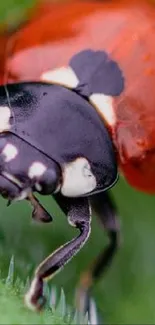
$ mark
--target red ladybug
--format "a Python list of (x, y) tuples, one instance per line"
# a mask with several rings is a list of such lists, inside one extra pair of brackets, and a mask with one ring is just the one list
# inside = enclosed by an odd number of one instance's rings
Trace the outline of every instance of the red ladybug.
[[(70, 59), (77, 53), (88, 48), (96, 51), (99, 50), (106, 51), (112, 60), (116, 62), (123, 75), (124, 81), (124, 87), (120, 94), (109, 98), (103, 103), (99, 102), (98, 112), (106, 125), (111, 137), (116, 153), (120, 170), (130, 184), (140, 190), (149, 193), (155, 193), (155, 94), (154, 90), (155, 80), (155, 7), (152, 1), (134, 0), (106, 1), (101, 2), (95, 1), (71, 1), (59, 4), (38, 4), (36, 11), (32, 13), (31, 18), (9, 37), (5, 52), (1, 54), (5, 69), (1, 74), (2, 82), (43, 81), (53, 83), (53, 70), (68, 66)], [(91, 283), (91, 277), (96, 277), (101, 272), (94, 271), (93, 276), (85, 277), (82, 281), (83, 286), (88, 287)], [(112, 242), (109, 249), (111, 256), (117, 245), (116, 237)]]
[(5, 53), (6, 58), (5, 67), (6, 81), (16, 81), (39, 80), (42, 73), (50, 69), (60, 67), (68, 64), (69, 59), (77, 52), (87, 48), (96, 49), (105, 49), (119, 65), (123, 73), (125, 80), (125, 86), (124, 90), (119, 97), (113, 99), (113, 103), (115, 119), (115, 123), (110, 126), (112, 139), (118, 154), (119, 165), (121, 170), (129, 183), (138, 189), (150, 193), (155, 193), (155, 156), (154, 152), (155, 142), (155, 136), (154, 127), (155, 123), (154, 110), (155, 56), (154, 27), (155, 8), (153, 3), (146, 1), (125, 1), (109, 1), (103, 2), (91, 1), (72, 1), (59, 4), (47, 4), (41, 14), (41, 4), (30, 20), (20, 29), (10, 37)]

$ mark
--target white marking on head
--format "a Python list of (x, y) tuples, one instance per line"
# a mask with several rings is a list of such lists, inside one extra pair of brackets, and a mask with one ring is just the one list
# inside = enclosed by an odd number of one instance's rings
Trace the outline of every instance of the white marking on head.
[(37, 182), (36, 181), (35, 186), (36, 190), (39, 192), (43, 191), (42, 190), (42, 186)]
[(20, 180), (19, 180), (13, 175), (7, 172), (3, 171), (2, 170), (2, 175), (14, 184), (18, 186), (21, 190), (21, 191), (18, 196), (17, 196), (12, 200), (15, 201), (20, 201), (26, 199), (31, 191), (31, 188), (27, 187), (29, 188), (22, 189), (23, 187), (23, 185)]
[(94, 105), (96, 109), (99, 113), (102, 118), (106, 121), (109, 126), (114, 126), (116, 122), (116, 117), (113, 104), (113, 97), (102, 94), (92, 94), (89, 98), (90, 102)]
[(33, 162), (29, 168), (28, 172), (28, 176), (31, 180), (32, 179), (36, 177), (40, 177), (44, 174), (47, 169), (47, 167), (42, 163), (38, 161), (34, 161), (36, 162)]
[(19, 181), (21, 180), (19, 180), (13, 175), (7, 172), (3, 171), (1, 173), (2, 175), (13, 183), (17, 185), (18, 187), (22, 188), (22, 183)]
[(62, 85), (72, 89), (72, 88), (76, 88), (79, 83), (79, 81), (75, 73), (72, 69), (72, 68), (68, 66), (69, 67), (62, 67), (57, 69), (51, 70), (50, 70), (46, 72), (41, 75), (41, 80), (43, 81), (50, 82), (56, 84)]
[(10, 108), (7, 106), (0, 106), (0, 132), (4, 132), (10, 130), (11, 126), (10, 122), (11, 112)]
[(72, 197), (77, 197), (81, 195), (83, 195), (92, 191), (96, 186), (96, 179), (91, 170), (90, 164), (89, 163), (86, 158), (80, 157), (82, 158), (77, 158), (76, 160), (65, 165), (63, 171), (63, 177), (61, 189), (61, 193), (65, 196)]
[(18, 153), (18, 149), (13, 144), (9, 143), (7, 143), (2, 151), (2, 155), (6, 156), (5, 157), (5, 162), (9, 162), (10, 161), (16, 157)]
[(21, 201), (26, 199), (31, 191), (31, 188), (27, 188), (23, 190), (22, 190), (18, 196), (14, 198), (15, 203), (17, 201)]

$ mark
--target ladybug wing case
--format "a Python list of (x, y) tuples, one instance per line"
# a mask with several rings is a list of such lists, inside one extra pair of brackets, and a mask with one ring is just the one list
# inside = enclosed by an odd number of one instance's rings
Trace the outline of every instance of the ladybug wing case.
[[(94, 52), (90, 50), (86, 50), (76, 55), (71, 59), (69, 67), (52, 72), (47, 72), (51, 76), (55, 76), (55, 80), (50, 80), (51, 84), (43, 82), (33, 83), (23, 83), (7, 85), (7, 90), (9, 94), (9, 104), (8, 102), (4, 87), (0, 87), (0, 95), (1, 107), (11, 108), (7, 132), (8, 131), (12, 133), (24, 140), (50, 158), (58, 163), (61, 168), (63, 177), (67, 183), (69, 175), (72, 175), (73, 189), (76, 185), (76, 179), (81, 177), (81, 185), (85, 176), (91, 185), (86, 187), (85, 191), (79, 191), (77, 195), (90, 194), (105, 190), (113, 185), (117, 178), (117, 171), (116, 160), (111, 139), (105, 126), (94, 108), (90, 103), (89, 100), (93, 94), (113, 95), (117, 95), (123, 90), (123, 79), (120, 70), (115, 62), (109, 59), (105, 52)], [(63, 194), (68, 196), (68, 189), (63, 189)], [(65, 84), (65, 78), (69, 86)], [(73, 80), (73, 88), (71, 85)], [(61, 87), (61, 80), (63, 85)]]

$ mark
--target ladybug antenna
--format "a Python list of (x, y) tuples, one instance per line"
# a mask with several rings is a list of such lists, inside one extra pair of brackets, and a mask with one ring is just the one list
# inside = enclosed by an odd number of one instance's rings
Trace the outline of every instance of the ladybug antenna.
[(14, 112), (12, 107), (11, 106), (10, 98), (8, 89), (7, 85), (8, 81), (8, 72), (7, 63), (7, 59), (11, 53), (11, 51), (13, 47), (14, 37), (13, 37), (7, 41), (5, 53), (4, 68), (4, 72), (3, 83), (5, 91), (8, 104), (9, 107), (12, 113), (14, 121), (15, 126), (16, 124), (16, 120)]

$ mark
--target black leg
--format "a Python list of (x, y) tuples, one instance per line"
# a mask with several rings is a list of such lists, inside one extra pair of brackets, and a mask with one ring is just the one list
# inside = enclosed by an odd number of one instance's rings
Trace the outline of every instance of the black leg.
[(40, 310), (44, 304), (43, 289), (43, 282), (45, 279), (52, 278), (55, 274), (61, 270), (66, 263), (70, 261), (73, 256), (79, 251), (84, 244), (88, 238), (90, 233), (91, 228), (90, 221), (91, 221), (89, 205), (87, 198), (79, 198), (71, 199), (65, 198), (60, 195), (56, 195), (57, 201), (61, 207), (67, 215), (69, 224), (79, 229), (80, 230), (80, 234), (69, 242), (59, 248), (53, 253), (44, 260), (38, 267), (35, 272), (35, 274), (29, 290), (25, 297), (25, 301), (28, 306), (32, 309), (36, 310)]
[(90, 197), (90, 203), (92, 208), (99, 218), (100, 222), (104, 227), (107, 232), (109, 239), (109, 244), (89, 268), (81, 277), (80, 283), (79, 287), (77, 291), (77, 303), (80, 310), (84, 312), (86, 311), (90, 312), (90, 292), (94, 281), (98, 280), (100, 276), (104, 273), (112, 261), (118, 247), (119, 243), (119, 226), (118, 221), (116, 215), (116, 209), (109, 196), (110, 195), (106, 192)]

